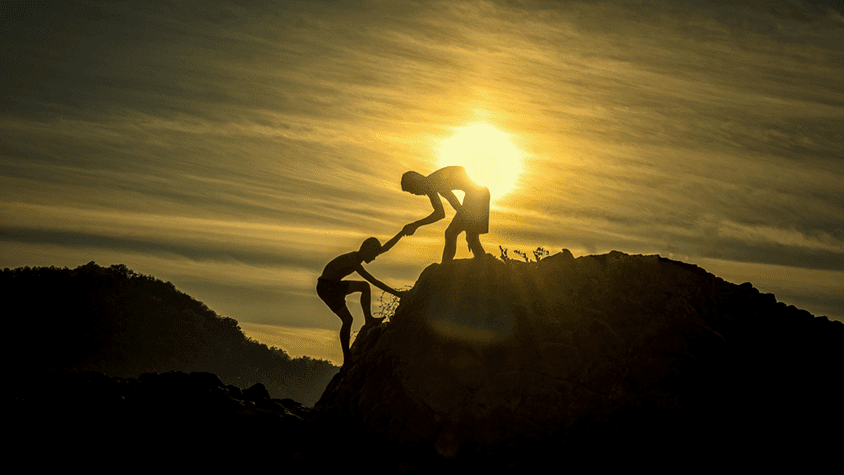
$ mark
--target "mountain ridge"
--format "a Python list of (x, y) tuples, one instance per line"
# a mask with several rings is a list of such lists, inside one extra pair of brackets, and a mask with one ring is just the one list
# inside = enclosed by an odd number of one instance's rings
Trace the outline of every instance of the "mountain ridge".
[(244, 389), (261, 382), (275, 398), (292, 398), (312, 406), (337, 368), (330, 362), (308, 357), (292, 358), (283, 350), (260, 343), (247, 337), (241, 330), (235, 319), (218, 315), (204, 304), (176, 289), (173, 284), (134, 272), (122, 264), (104, 267), (92, 262), (74, 269), (49, 267), (6, 269), (0, 271), (0, 297), (13, 311), (6, 320), (10, 334), (20, 336), (9, 343), (9, 350), (19, 358), (14, 370), (26, 373), (50, 370), (94, 371), (117, 377), (135, 378), (144, 373), (163, 373), (172, 371), (216, 373), (224, 382)]
[[(221, 446), (251, 453), (256, 462), (313, 470), (341, 470), (357, 459), (372, 473), (454, 473), (471, 469), (495, 474), (547, 470), (548, 464), (609, 467), (749, 464), (772, 467), (790, 459), (806, 465), (834, 462), (844, 410), (834, 398), (842, 375), (839, 352), (844, 340), (844, 324), (787, 305), (747, 284), (731, 284), (694, 265), (654, 256), (628, 255), (620, 252), (576, 258), (566, 251), (532, 263), (483, 258), (428, 266), (386, 323), (360, 331), (352, 347), (352, 359), (333, 377), (312, 409), (289, 399), (274, 399), (262, 384), (243, 390), (208, 372), (144, 374), (136, 379), (108, 378), (98, 373), (23, 371), (12, 387), (10, 431), (25, 435), (15, 448), (63, 447), (81, 453), (95, 447), (132, 453), (140, 447), (155, 461), (162, 443), (206, 456), (192, 461), (213, 467)], [(155, 437), (134, 430), (145, 426)]]

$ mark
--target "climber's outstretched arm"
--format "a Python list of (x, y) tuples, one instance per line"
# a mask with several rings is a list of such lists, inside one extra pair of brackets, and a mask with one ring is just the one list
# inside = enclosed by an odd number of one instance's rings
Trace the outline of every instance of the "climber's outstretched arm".
[(385, 253), (391, 249), (404, 235), (404, 229), (398, 233), (398, 234), (388, 241), (382, 246), (379, 254)]

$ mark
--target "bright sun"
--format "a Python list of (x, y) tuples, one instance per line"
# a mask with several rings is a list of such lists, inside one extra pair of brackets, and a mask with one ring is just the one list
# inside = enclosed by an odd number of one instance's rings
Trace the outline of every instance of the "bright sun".
[(455, 135), (442, 141), (440, 152), (440, 167), (459, 165), (464, 167), (469, 175), (476, 183), (488, 187), (493, 199), (500, 197), (509, 192), (514, 188), (521, 170), (521, 153), (510, 141), (508, 135), (491, 126), (482, 124), (475, 124), (466, 127), (460, 128)]

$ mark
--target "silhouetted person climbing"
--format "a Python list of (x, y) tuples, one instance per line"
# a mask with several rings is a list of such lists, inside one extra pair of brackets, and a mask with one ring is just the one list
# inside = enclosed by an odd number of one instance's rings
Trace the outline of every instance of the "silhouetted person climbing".
[(384, 318), (374, 318), (370, 311), (371, 294), (370, 285), (365, 281), (341, 280), (355, 271), (370, 283), (383, 290), (401, 298), (401, 293), (377, 280), (362, 267), (363, 260), (368, 263), (374, 260), (378, 255), (387, 251), (394, 246), (403, 235), (402, 231), (389, 241), (382, 246), (377, 238), (371, 237), (363, 242), (359, 250), (338, 256), (327, 264), (318, 280), (316, 289), (319, 296), (341, 320), (340, 339), (344, 356), (344, 363), (350, 360), (350, 335), (353, 318), (345, 303), (345, 296), (355, 292), (361, 292), (360, 302), (365, 316), (364, 328), (381, 323)]
[[(455, 216), (445, 232), (445, 243), (442, 259), (442, 263), (453, 260), (456, 250), (456, 240), (458, 235), (465, 231), (466, 241), (475, 258), (480, 258), (486, 254), (479, 240), (479, 234), (489, 233), (489, 212), (490, 194), (488, 189), (475, 183), (471, 180), (463, 167), (457, 166), (449, 166), (436, 171), (426, 177), (416, 172), (410, 171), (402, 175), (401, 185), (403, 190), (415, 195), (427, 195), (434, 210), (430, 215), (422, 219), (406, 225), (402, 232), (406, 235), (412, 235), (419, 227), (433, 223), (444, 218), (445, 214), (440, 195), (446, 199), (456, 211)], [(462, 190), (465, 195), (462, 204), (451, 190)]]

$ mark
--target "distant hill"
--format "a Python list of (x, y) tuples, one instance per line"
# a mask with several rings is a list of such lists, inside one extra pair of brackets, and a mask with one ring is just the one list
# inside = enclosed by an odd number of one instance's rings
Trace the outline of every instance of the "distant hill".
[(92, 262), (74, 269), (48, 267), (7, 269), (0, 271), (0, 297), (6, 310), (4, 321), (7, 353), (15, 356), (14, 372), (27, 373), (51, 370), (96, 371), (110, 376), (137, 377), (143, 373), (176, 371), (216, 373), (225, 384), (247, 388), (259, 382), (264, 384), (273, 398), (288, 398), (312, 406), (338, 368), (329, 362), (308, 357), (292, 358), (283, 350), (260, 343), (245, 336), (235, 319), (220, 316), (203, 304), (175, 288), (171, 283), (135, 273), (122, 264), (104, 268)]

